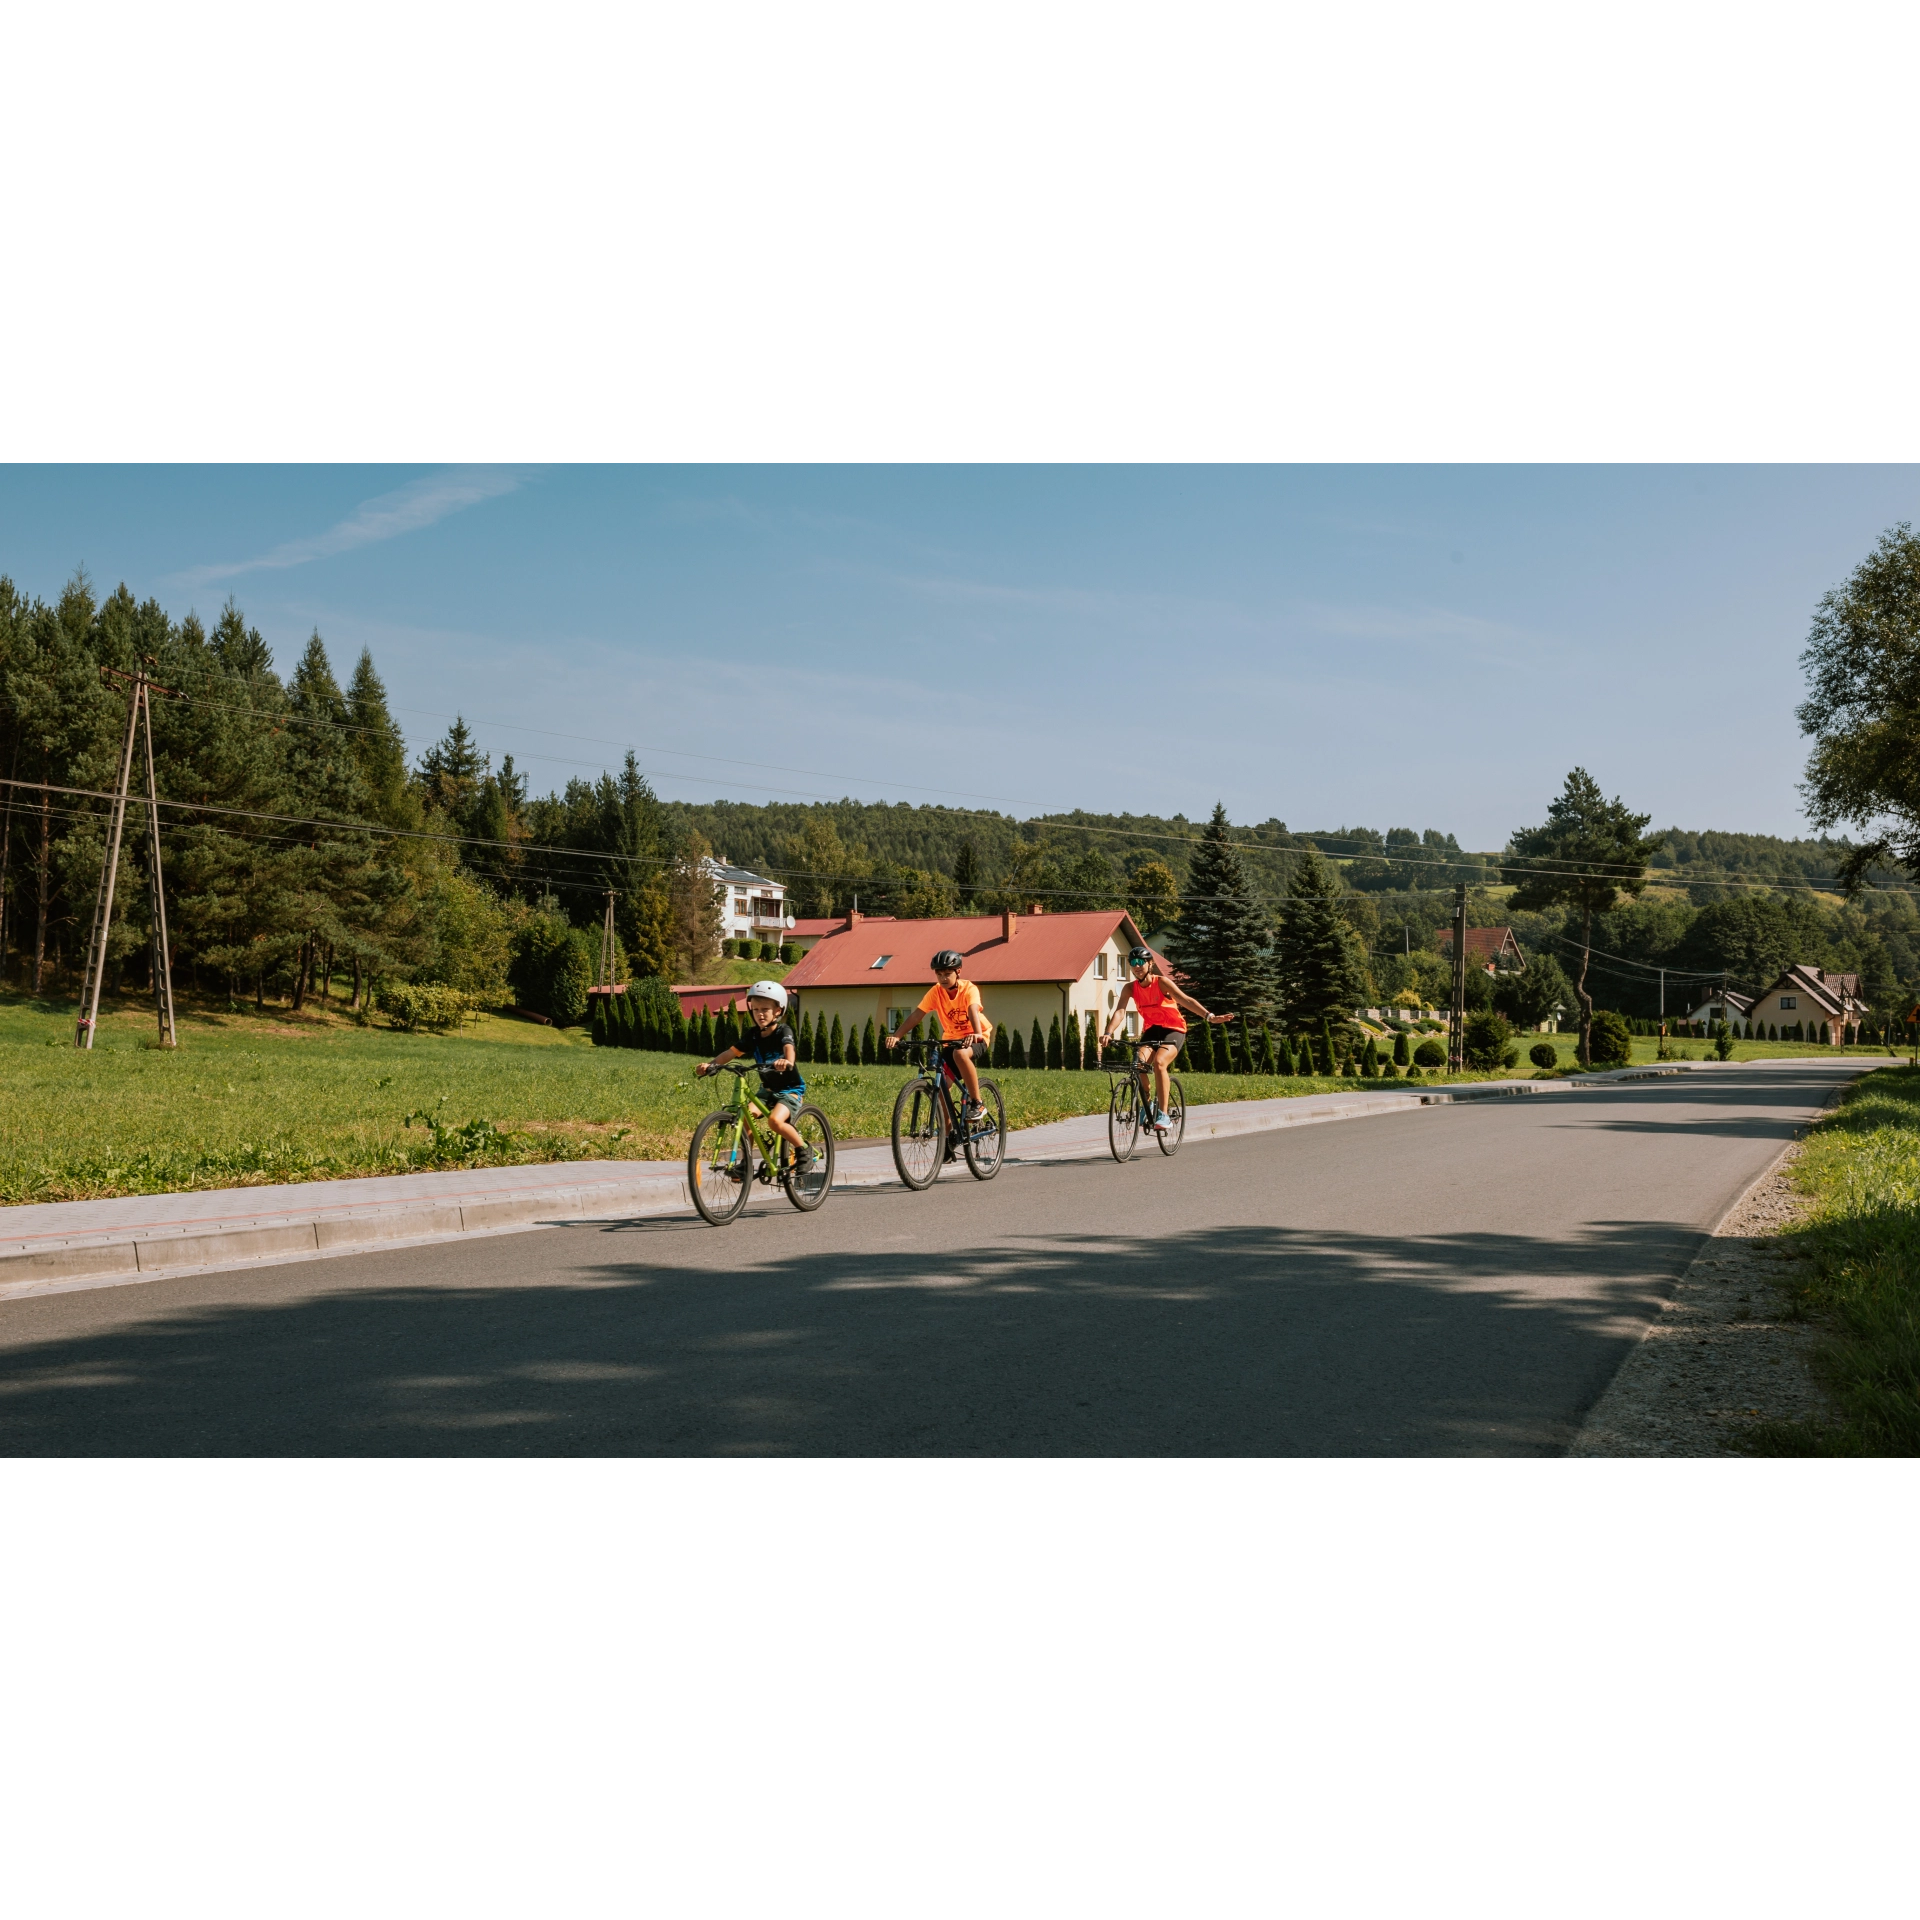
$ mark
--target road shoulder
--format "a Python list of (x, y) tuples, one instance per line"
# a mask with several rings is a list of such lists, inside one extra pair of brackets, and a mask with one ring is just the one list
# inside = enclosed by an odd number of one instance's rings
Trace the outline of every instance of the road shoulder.
[(1773, 1422), (1830, 1421), (1833, 1413), (1810, 1364), (1819, 1329), (1807, 1319), (1791, 1317), (1789, 1298), (1781, 1283), (1796, 1257), (1782, 1237), (1811, 1204), (1792, 1182), (1792, 1167), (1802, 1148), (1796, 1141), (1729, 1211), (1680, 1279), (1672, 1295), (1591, 1411), (1568, 1452), (1575, 1457), (1727, 1457), (1743, 1454), (1745, 1434)]

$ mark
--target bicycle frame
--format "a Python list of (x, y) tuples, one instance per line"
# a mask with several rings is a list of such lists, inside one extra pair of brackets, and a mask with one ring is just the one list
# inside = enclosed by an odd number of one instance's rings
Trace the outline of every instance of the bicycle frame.
[[(903, 1042), (899, 1050), (911, 1061), (930, 1052), (934, 1057), (935, 1064), (931, 1076), (937, 1093), (947, 1101), (953, 1138), (962, 1137), (965, 1096), (964, 1085), (945, 1048), (952, 1043), (941, 1040), (915, 1040)], [(925, 1075), (927, 1069), (923, 1065), (919, 1070)]]
[(791, 1145), (773, 1129), (764, 1103), (748, 1093), (747, 1076), (759, 1070), (749, 1062), (729, 1062), (716, 1070), (733, 1076), (734, 1086), (723, 1105), (737, 1116), (738, 1123), (753, 1140), (759, 1163), (756, 1178), (769, 1183), (775, 1178), (782, 1156), (791, 1152)]

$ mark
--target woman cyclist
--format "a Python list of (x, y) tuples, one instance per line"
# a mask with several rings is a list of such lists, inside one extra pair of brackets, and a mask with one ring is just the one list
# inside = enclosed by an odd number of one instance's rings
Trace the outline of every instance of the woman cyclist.
[(963, 955), (951, 949), (938, 952), (930, 959), (936, 982), (919, 1004), (912, 1017), (884, 1040), (890, 1050), (909, 1037), (925, 1014), (933, 1013), (941, 1029), (941, 1047), (949, 1056), (965, 1087), (964, 1118), (970, 1123), (978, 1120), (982, 1113), (977, 1062), (984, 1058), (993, 1027), (985, 1015), (977, 985), (960, 977)]
[(1131, 977), (1122, 989), (1100, 1039), (1103, 1047), (1112, 1040), (1130, 1003), (1143, 1020), (1135, 1064), (1153, 1066), (1156, 1097), (1151, 1107), (1150, 1122), (1155, 1133), (1169, 1131), (1170, 1066), (1186, 1043), (1187, 1025), (1182, 1008), (1212, 1023), (1231, 1021), (1231, 1014), (1214, 1015), (1159, 972), (1153, 953), (1145, 946), (1134, 946), (1126, 957)]

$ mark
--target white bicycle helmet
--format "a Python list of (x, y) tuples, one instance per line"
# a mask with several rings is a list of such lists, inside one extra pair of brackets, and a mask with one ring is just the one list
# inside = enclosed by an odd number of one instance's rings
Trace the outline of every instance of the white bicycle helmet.
[(754, 982), (747, 990), (747, 999), (759, 998), (769, 1000), (779, 1009), (784, 1011), (788, 1003), (787, 990), (780, 983), (768, 980)]

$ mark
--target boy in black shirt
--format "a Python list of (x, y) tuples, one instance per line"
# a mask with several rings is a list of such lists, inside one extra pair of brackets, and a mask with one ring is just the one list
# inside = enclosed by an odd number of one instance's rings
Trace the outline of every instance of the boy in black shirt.
[(814, 1157), (787, 1115), (801, 1107), (805, 1097), (805, 1084), (797, 1069), (796, 1038), (790, 1025), (782, 1018), (787, 1004), (786, 989), (776, 982), (765, 980), (754, 983), (747, 992), (747, 1006), (755, 1031), (696, 1069), (696, 1077), (703, 1077), (736, 1058), (751, 1057), (759, 1071), (769, 1124), (792, 1148), (796, 1172), (810, 1171)]

